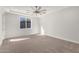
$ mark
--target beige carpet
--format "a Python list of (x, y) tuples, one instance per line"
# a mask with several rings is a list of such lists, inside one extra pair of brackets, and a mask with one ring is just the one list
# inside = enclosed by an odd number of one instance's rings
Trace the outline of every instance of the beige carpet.
[(70, 42), (55, 38), (48, 36), (43, 35), (45, 36), (31, 35), (30, 36), (26, 36), (18, 38), (10, 39), (8, 39), (4, 40), (4, 41), (1, 47), (0, 48), (0, 52), (3, 53), (71, 53), (69, 52), (74, 53), (78, 53), (79, 51), (79, 44), (74, 43)]

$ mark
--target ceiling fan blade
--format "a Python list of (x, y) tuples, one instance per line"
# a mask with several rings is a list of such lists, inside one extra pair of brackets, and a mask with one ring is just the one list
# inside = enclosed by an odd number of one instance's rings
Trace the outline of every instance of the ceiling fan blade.
[(38, 6), (38, 10), (41, 10), (43, 8), (40, 6)]
[(41, 12), (44, 14), (46, 14), (46, 12)]
[(36, 10), (35, 6), (32, 6), (31, 8), (32, 10)]

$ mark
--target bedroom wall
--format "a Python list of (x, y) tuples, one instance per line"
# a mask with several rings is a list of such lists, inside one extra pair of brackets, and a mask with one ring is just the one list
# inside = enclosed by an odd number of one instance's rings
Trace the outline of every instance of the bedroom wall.
[(2, 17), (1, 8), (0, 11), (0, 40), (2, 37)]
[(2, 28), (3, 24), (3, 20), (2, 22), (3, 18), (3, 15), (5, 11), (5, 10), (0, 7), (0, 47), (3, 41), (4, 37), (3, 26)]
[(4, 14), (5, 18), (4, 16), (5, 20), (5, 38), (15, 37), (28, 35), (33, 34), (41, 33), (40, 32), (40, 22), (39, 18), (35, 17), (29, 17), (32, 21), (32, 28), (28, 29), (27, 28), (23, 29), (20, 29), (20, 22), (19, 18), (21, 15), (14, 14), (8, 13), (6, 13)]
[(61, 10), (59, 10), (55, 12), (49, 14), (41, 17), (41, 22), (44, 28), (44, 30), (46, 35), (51, 35), (49, 36), (60, 38), (65, 40), (72, 41), (78, 43), (79, 43), (79, 7), (77, 6), (73, 7), (71, 7), (65, 8)]

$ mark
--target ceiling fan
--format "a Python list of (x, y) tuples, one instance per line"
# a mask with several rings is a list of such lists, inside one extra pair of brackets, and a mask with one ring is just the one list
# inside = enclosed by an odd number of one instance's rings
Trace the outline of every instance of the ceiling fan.
[(37, 15), (35, 16), (46, 14), (46, 9), (42, 9), (44, 8), (40, 6), (35, 6), (33, 7), (32, 5), (31, 9), (32, 7), (32, 12), (31, 10), (27, 10), (28, 12), (26, 13), (30, 13), (31, 11), (32, 15)]

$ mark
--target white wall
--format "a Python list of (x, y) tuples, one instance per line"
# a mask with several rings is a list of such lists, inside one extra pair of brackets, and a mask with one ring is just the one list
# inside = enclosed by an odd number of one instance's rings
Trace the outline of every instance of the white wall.
[(8, 13), (6, 13), (4, 14), (5, 18), (4, 16), (5, 20), (5, 38), (15, 37), (20, 36), (28, 35), (33, 34), (40, 33), (40, 22), (39, 18), (35, 17), (29, 17), (32, 21), (32, 28), (30, 29), (24, 28), (26, 29), (20, 29), (20, 22), (19, 18), (21, 15), (14, 14)]
[[(0, 14), (0, 40), (2, 37), (2, 14), (1, 12)], [(1, 11), (1, 10), (0, 8), (0, 13)]]
[(78, 42), (79, 44), (79, 7), (75, 7), (77, 6), (73, 7), (69, 7), (61, 10), (59, 10), (53, 13), (46, 15), (42, 17), (41, 16), (41, 21), (44, 28), (45, 34), (50, 35), (54, 37), (62, 38), (69, 41)]
[(1, 8), (0, 11), (0, 46), (2, 43), (3, 38), (2, 27), (2, 17)]
[(2, 28), (3, 24), (3, 20), (2, 22), (3, 18), (3, 15), (5, 11), (5, 10), (0, 7), (0, 46), (2, 44), (4, 37), (3, 26)]

